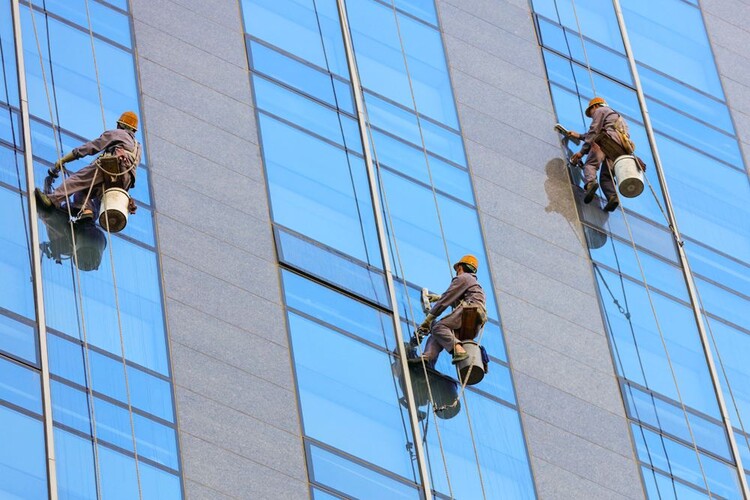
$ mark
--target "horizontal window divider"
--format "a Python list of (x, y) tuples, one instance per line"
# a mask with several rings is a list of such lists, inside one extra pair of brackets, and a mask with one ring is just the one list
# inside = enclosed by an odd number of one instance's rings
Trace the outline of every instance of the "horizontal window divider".
[(356, 116), (341, 108), (337, 108), (331, 103), (316, 96), (303, 91), (287, 83), (277, 79), (273, 76), (253, 68), (251, 73), (264, 79), (285, 89), (308, 99), (323, 107), (347, 117), (355, 121), (356, 121)]
[[(457, 135), (462, 136), (461, 129), (455, 129), (435, 119), (416, 111), (416, 110), (393, 100), (363, 86), (363, 93), (368, 94), (382, 100), (411, 114), (419, 117), (420, 121), (424, 120), (442, 128)], [(365, 107), (367, 107), (367, 103), (365, 101)]]
[[(138, 456), (138, 461), (154, 467), (181, 478), (180, 471), (167, 466), (146, 457), (145, 458), (140, 452)], [(133, 452), (120, 447), (103, 439), (97, 435), (97, 444), (117, 452), (130, 458), (136, 458)], [(56, 421), (53, 424), (55, 427), (77, 436), (85, 439), (93, 444), (93, 439), (91, 434), (83, 432), (77, 429), (68, 426)], [(178, 463), (180, 463), (179, 458), (178, 459)]]
[[(408, 141), (402, 137), (395, 134), (385, 129), (373, 125), (368, 122), (373, 131), (376, 131), (385, 135), (404, 144), (412, 147), (421, 152), (424, 151), (423, 147)], [(446, 163), (456, 168), (464, 171), (468, 173), (469, 172), (468, 168), (427, 149), (428, 155), (433, 156), (437, 159)]]
[[(164, 381), (167, 382), (172, 382), (171, 378), (167, 376), (134, 362), (126, 359), (127, 366), (137, 369)], [(66, 333), (62, 332), (47, 325), (47, 332), (50, 334), (68, 341), (80, 347), (84, 348), (83, 341)], [(89, 344), (88, 349), (118, 362), (122, 363), (123, 358), (94, 345)]]
[[(8, 351), (2, 350), (0, 348), (0, 359), (4, 359), (9, 362), (17, 364), (38, 373), (41, 373), (41, 369), (38, 365), (25, 360), (14, 354)], [(38, 343), (35, 338), (35, 344), (37, 344), (37, 351), (38, 349)]]
[[(43, 419), (41, 413), (38, 414), (28, 409), (14, 404), (10, 402), (0, 398), (0, 405), (29, 417), (33, 418), (41, 423), (43, 422)], [(40, 408), (41, 406), (41, 394), (40, 396)]]
[[(644, 462), (640, 459), (638, 459), (639, 464), (668, 478), (668, 479), (676, 482), (705, 494), (708, 495), (708, 491), (699, 486), (684, 479), (677, 477), (673, 475), (669, 472), (662, 469), (656, 467), (646, 462)], [(718, 497), (712, 492), (711, 498), (721, 498), (723, 497)]]
[(434, 188), (437, 193), (450, 199), (453, 201), (473, 210), (477, 209), (475, 205), (473, 205), (466, 201), (451, 194), (445, 192), (432, 185), (431, 185), (424, 181), (417, 179), (391, 167), (381, 162), (377, 164), (385, 170), (401, 177), (404, 179), (430, 190)]
[(99, 4), (107, 7), (115, 11), (124, 15), (129, 15), (129, 11), (121, 9), (121, 8), (102, 0), (92, 0), (95, 2)]
[[(48, 11), (44, 8), (37, 5), (33, 6), (35, 16), (36, 15), (45, 15), (76, 29), (84, 33), (88, 37), (90, 37), (89, 29), (74, 22), (62, 16)], [(94, 37), (111, 45), (134, 55), (133, 49), (123, 45), (113, 40), (108, 38), (93, 30), (92, 26), (92, 32)], [(20, 5), (29, 8), (29, 0), (19, 0)]]
[(305, 443), (306, 452), (310, 455), (309, 446), (312, 445), (339, 456), (356, 464), (371, 470), (401, 483), (418, 489), (420, 487), (414, 482), (389, 470), (368, 462), (361, 458), (341, 450), (307, 435), (303, 435), (303, 439)]
[[(128, 404), (126, 401), (121, 401), (98, 391), (93, 390), (89, 391), (86, 387), (58, 375), (51, 374), (50, 379), (58, 382), (71, 388), (78, 390), (87, 395), (91, 393), (97, 398), (127, 411), (129, 411)], [(176, 424), (136, 407), (132, 403), (131, 405), (133, 414), (136, 414), (150, 419), (158, 423), (166, 426), (176, 431)]]
[[(498, 396), (477, 388), (474, 386), (466, 386), (466, 391), (472, 392), (476, 394), (503, 405), (517, 412), (519, 411), (518, 407), (514, 404), (503, 399)], [(456, 379), (452, 379), (456, 382), (461, 386), (461, 382)], [(514, 389), (514, 395), (515, 393), (515, 387)]]
[[(397, 7), (396, 6), (396, 11), (400, 14), (412, 18), (412, 19), (437, 30), (439, 29), (439, 27), (415, 15), (405, 11)], [(384, 0), (371, 0), (386, 7), (392, 10), (394, 5)]]

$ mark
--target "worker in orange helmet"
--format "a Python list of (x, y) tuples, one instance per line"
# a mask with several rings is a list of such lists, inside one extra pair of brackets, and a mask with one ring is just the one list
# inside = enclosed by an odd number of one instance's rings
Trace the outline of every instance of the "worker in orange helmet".
[[(589, 129), (584, 135), (571, 131), (570, 136), (577, 139), (581, 139), (585, 142), (580, 151), (571, 156), (570, 162), (576, 165), (584, 155), (588, 155), (583, 167), (585, 184), (584, 203), (590, 203), (600, 185), (607, 201), (604, 210), (612, 212), (619, 206), (619, 199), (613, 177), (613, 163), (616, 158), (607, 158), (596, 140), (600, 133), (604, 132), (622, 148), (624, 154), (632, 154), (635, 147), (630, 138), (627, 124), (620, 114), (609, 107), (605, 100), (600, 97), (594, 97), (589, 103), (585, 111), (586, 116), (592, 119)], [(596, 180), (596, 173), (604, 163), (605, 168), (601, 168), (598, 184)]]
[[(478, 261), (474, 255), (466, 255), (453, 265), (456, 274), (447, 290), (441, 295), (430, 295), (430, 301), (435, 302), (422, 323), (417, 329), (417, 337), (420, 341), (423, 336), (430, 335), (425, 345), (424, 351), (421, 357), (408, 360), (412, 362), (419, 362), (424, 361), (433, 366), (441, 351), (445, 349), (453, 354), (453, 365), (465, 359), (469, 356), (462, 346), (455, 332), (461, 328), (464, 308), (473, 305), (478, 306), (480, 318), (472, 338), (478, 335), (487, 318), (486, 313), (486, 298), (483, 290), (477, 279)], [(433, 322), (448, 306), (452, 306), (454, 310), (450, 314), (433, 324)]]
[[(116, 156), (120, 173), (114, 178), (117, 186), (127, 190), (134, 186), (136, 169), (141, 159), (141, 146), (135, 137), (138, 126), (138, 117), (133, 111), (126, 111), (118, 118), (116, 129), (104, 131), (101, 136), (74, 149), (56, 162), (54, 167), (48, 171), (53, 180), (65, 164), (83, 157), (97, 154), (101, 152)], [(86, 219), (94, 217), (103, 193), (104, 173), (100, 170), (97, 159), (95, 161), (71, 175), (57, 188), (47, 195), (37, 188), (35, 194), (38, 203), (43, 209), (63, 208), (65, 203), (79, 211), (78, 219)], [(131, 198), (129, 208), (130, 213), (135, 213), (136, 206)], [(70, 196), (73, 200), (68, 201), (65, 196)]]

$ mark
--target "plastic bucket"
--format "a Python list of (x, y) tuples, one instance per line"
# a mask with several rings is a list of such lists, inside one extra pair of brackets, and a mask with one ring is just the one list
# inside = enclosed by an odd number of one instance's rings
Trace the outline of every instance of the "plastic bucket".
[(483, 379), (485, 374), (482, 359), (480, 347), (475, 341), (463, 341), (461, 344), (468, 354), (468, 358), (456, 364), (459, 380), (463, 384), (470, 385), (474, 385), (478, 383)]
[(644, 189), (643, 174), (635, 157), (631, 155), (624, 155), (617, 158), (614, 163), (614, 168), (620, 194), (625, 197), (630, 198), (638, 197)]
[(129, 196), (126, 190), (119, 188), (109, 188), (104, 193), (102, 200), (102, 209), (99, 218), (99, 223), (102, 228), (112, 233), (119, 232), (126, 227), (129, 211), (128, 213)]

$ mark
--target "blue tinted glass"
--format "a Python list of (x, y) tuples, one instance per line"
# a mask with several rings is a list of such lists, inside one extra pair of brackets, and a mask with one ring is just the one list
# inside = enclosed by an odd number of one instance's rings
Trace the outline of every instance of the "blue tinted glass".
[(286, 305), (343, 330), (391, 350), (395, 347), (395, 341), (391, 317), (359, 301), (349, 298), (321, 285), (317, 284), (298, 275), (284, 270), (282, 274), (286, 301)]
[(9, 361), (0, 355), (0, 399), (38, 414), (42, 414), (39, 374), (19, 364)]
[(750, 331), (750, 317), (747, 312), (750, 311), (750, 300), (746, 297), (740, 296), (730, 291), (699, 278), (696, 278), (696, 286), (698, 287), (703, 308), (711, 314), (733, 323), (749, 331)]
[(155, 243), (153, 223), (153, 215), (152, 211), (140, 206), (136, 215), (130, 215), (126, 226), (119, 234), (123, 236), (127, 236), (153, 247)]
[[(745, 432), (750, 432), (750, 395), (747, 391), (747, 381), (750, 374), (750, 367), (747, 362), (747, 350), (750, 346), (750, 338), (748, 334), (716, 320), (710, 320), (709, 324), (711, 337), (716, 343), (716, 349), (713, 354), (721, 375), (722, 385), (727, 401), (727, 407), (730, 413), (730, 417), (736, 427), (740, 429), (740, 423), (744, 424)], [(739, 448), (749, 447), (744, 438), (738, 441)], [(727, 378), (732, 390), (732, 395), (727, 391)], [(750, 462), (744, 462), (748, 464), (743, 466), (750, 467)], [(739, 413), (739, 417), (735, 416)]]
[(512, 404), (516, 403), (510, 371), (508, 367), (498, 363), (490, 362), (487, 373), (480, 384), (473, 386), (477, 389), (483, 391)]
[(435, 9), (434, 0), (395, 0), (395, 5), (401, 10), (409, 13), (433, 24), (437, 24), (437, 15)]
[[(50, 17), (47, 25), (37, 9), (34, 14), (45, 64), (49, 65), (49, 55), (45, 49), (48, 43), (53, 47), (65, 47), (65, 50), (52, 50), (52, 71), (55, 79), (56, 113), (55, 122), (68, 131), (90, 139), (98, 137), (104, 128), (113, 127), (122, 110), (136, 108), (138, 102), (136, 88), (135, 71), (131, 53), (98, 39), (94, 39), (99, 85), (97, 79), (89, 34)], [(26, 68), (30, 110), (33, 115), (49, 121), (49, 108), (42, 73), (38, 61), (37, 47), (30, 13), (27, 8), (22, 8), (24, 47), (29, 53)], [(106, 126), (101, 122), (101, 105), (98, 98), (100, 87), (103, 95)], [(45, 68), (47, 88), (51, 87), (50, 70), (49, 66)]]
[(426, 160), (423, 149), (408, 144), (390, 135), (381, 132), (373, 129), (373, 145), (374, 159), (381, 165), (386, 166), (425, 184), (430, 184), (430, 176), (436, 189), (461, 199), (474, 205), (474, 196), (468, 171), (461, 169), (431, 155)]
[(673, 475), (700, 487), (706, 487), (703, 477), (704, 472), (708, 482), (708, 487), (712, 493), (728, 498), (740, 498), (737, 472), (733, 467), (700, 453), (700, 466), (694, 449), (678, 443), (668, 438), (660, 438), (658, 434), (646, 429), (641, 429), (633, 423), (632, 430), (638, 452), (641, 460), (663, 470), (671, 470)]
[[(305, 60), (309, 61), (321, 68), (329, 68), (334, 73), (348, 78), (348, 72), (339, 23), (336, 2), (331, 0), (251, 0), (243, 0), (242, 3), (245, 26), (247, 32)], [(321, 19), (316, 19), (315, 6)], [(319, 34), (323, 31), (323, 41)]]
[(411, 461), (406, 449), (410, 433), (398, 402), (400, 396), (392, 375), (391, 358), (384, 353), (289, 312), (288, 317), (294, 355), (302, 416), (305, 434), (404, 477), (414, 479)]
[[(440, 294), (448, 287), (453, 274), (452, 264), (465, 254), (475, 254), (479, 260), (478, 278), (487, 296), (487, 314), (494, 319), (496, 310), (490, 279), (483, 250), (484, 246), (475, 210), (440, 195), (437, 201), (440, 212), (440, 221), (432, 191), (384, 170), (382, 176), (384, 199), (389, 207), (385, 219), (390, 230), (389, 235), (397, 240), (399, 259), (394, 259), (394, 273), (405, 280)], [(450, 257), (446, 256), (443, 234), (446, 240)], [(409, 197), (401, 194), (409, 192)]]
[(309, 446), (309, 458), (311, 465), (311, 471), (312, 481), (334, 489), (351, 497), (365, 499), (391, 498), (395, 499), (402, 498), (421, 498), (419, 492), (415, 487), (379, 473), (314, 445)]
[(138, 485), (134, 458), (126, 456), (107, 447), (100, 445), (98, 447), (98, 454), (101, 482), (101, 498), (120, 500), (127, 500), (139, 498)]
[(255, 75), (252, 79), (256, 94), (256, 104), (259, 108), (289, 121), (354, 151), (362, 152), (361, 140), (355, 120), (347, 116), (339, 114), (332, 109), (323, 106), (295, 92), (283, 88), (265, 79)]
[(139, 461), (139, 466), (138, 471), (140, 476), (141, 486), (143, 493), (143, 498), (157, 500), (177, 499), (182, 498), (181, 486), (179, 477), (163, 470)]
[(533, 7), (536, 12), (576, 32), (578, 31), (578, 24), (580, 24), (586, 36), (606, 46), (624, 53), (621, 37), (614, 10), (611, 4), (597, 0), (544, 0), (532, 0)]
[(349, 86), (339, 80), (334, 79), (334, 83), (329, 75), (284, 55), (257, 42), (249, 41), (249, 49), (252, 54), (252, 61), (254, 69), (326, 102), (335, 107), (354, 113), (352, 93)]
[(0, 66), (0, 76), (4, 82), (7, 82), (7, 95), (5, 84), (0, 90), (0, 101), (17, 106), (19, 101), (18, 98), (18, 90), (15, 54), (15, 48), (11, 12), (11, 2), (3, 2), (0, 6), (0, 41), (2, 44), (4, 65)]
[(54, 433), (59, 499), (64, 500), (96, 500), (97, 496), (96, 489), (96, 474), (94, 468), (94, 452), (91, 440), (74, 435), (56, 427)]
[(344, 498), (342, 497), (334, 495), (326, 491), (324, 491), (318, 488), (312, 487), (311, 490), (311, 497), (315, 500), (334, 500)]
[(649, 498), (658, 498), (666, 500), (701, 500), (709, 498), (707, 494), (701, 492), (673, 479), (651, 469), (646, 467), (642, 467), (641, 471)]
[(719, 101), (666, 76), (641, 65), (638, 65), (638, 72), (644, 91), (647, 95), (683, 112), (687, 113), (724, 130), (730, 133), (735, 133), (727, 105)]
[[(719, 415), (714, 391), (711, 385), (692, 310), (653, 291), (650, 295), (659, 320), (658, 327), (651, 309), (651, 303), (643, 287), (626, 279), (617, 288), (610, 286), (611, 291), (620, 304), (627, 304), (630, 312), (630, 318), (619, 311), (613, 300), (605, 298), (601, 302), (605, 309), (606, 318), (618, 357), (624, 365), (619, 367), (625, 377), (679, 401), (670, 367), (674, 369), (683, 401), (686, 405), (715, 417)], [(618, 284), (619, 278), (603, 268), (597, 278), (600, 288), (604, 289), (604, 281)], [(668, 349), (671, 365), (667, 360), (662, 341), (662, 333)]]
[[(57, 381), (53, 380), (51, 383), (51, 390), (53, 405), (53, 413), (54, 421), (88, 435), (92, 433), (91, 425), (89, 400), (87, 394), (77, 389)], [(100, 436), (100, 429), (97, 428), (97, 435)], [(97, 425), (99, 416), (97, 415)]]
[(625, 19), (635, 58), (641, 62), (676, 79), (719, 98), (723, 96), (710, 45), (704, 29), (701, 11), (680, 0), (667, 0), (656, 2), (645, 0), (627, 0), (622, 6)]
[(750, 267), (726, 256), (717, 253), (708, 248), (691, 240), (686, 246), (686, 251), (689, 257), (692, 271), (719, 283), (746, 296), (750, 296)]
[(365, 169), (361, 159), (348, 155), (342, 150), (268, 117), (260, 115), (267, 177), (274, 220), (279, 223), (365, 262), (374, 263), (379, 251)]
[(705, 244), (746, 262), (750, 262), (750, 226), (746, 222), (750, 217), (750, 209), (745, 201), (750, 198), (750, 186), (745, 172), (733, 169), (663, 136), (658, 134), (659, 149), (665, 174), (681, 231)]
[(130, 27), (127, 15), (116, 11), (101, 4), (96, 1), (86, 0), (34, 0), (37, 9), (45, 8), (49, 12), (63, 17), (88, 31), (89, 27), (88, 15), (91, 21), (91, 28), (94, 32), (125, 46), (130, 46)]
[[(0, 145), (0, 182), (5, 183), (25, 191), (26, 178), (23, 164), (24, 158), (22, 154), (4, 146)], [(2, 108), (0, 108), (0, 134), (4, 132), (3, 128), (4, 128)], [(0, 139), (4, 139), (1, 134)], [(5, 120), (7, 123), (7, 115)], [(10, 130), (5, 130), (6, 133)]]
[(27, 324), (22, 323), (0, 313), (0, 350), (35, 364), (37, 363), (37, 355), (35, 338), (35, 329)]
[(381, 274), (367, 269), (362, 265), (297, 237), (285, 231), (278, 230), (278, 239), (280, 248), (281, 260), (290, 265), (309, 272), (319, 278), (334, 284), (358, 295), (369, 298), (374, 301), (389, 307), (390, 301), (386, 290), (385, 279)]
[(105, 441), (118, 447), (133, 452), (133, 445), (132, 430), (129, 415), (127, 409), (121, 407), (98, 398), (94, 398), (94, 413), (96, 421), (96, 431), (99, 441)]
[(727, 460), (731, 460), (731, 454), (724, 429), (719, 423), (714, 422), (690, 412), (687, 413), (690, 425), (686, 422), (685, 415), (680, 406), (665, 401), (629, 385), (625, 385), (623, 391), (627, 404), (627, 410), (631, 417), (658, 429), (689, 442), (693, 442), (693, 436), (701, 448), (723, 457)]
[(169, 382), (131, 366), (128, 366), (128, 373), (130, 390), (131, 404), (135, 407), (150, 413), (167, 421), (174, 422), (174, 413), (172, 403), (171, 387)]
[[(371, 0), (360, 0), (347, 6), (354, 47), (361, 79), (364, 87), (410, 109), (414, 109), (413, 92), (417, 111), (455, 129), (458, 124), (439, 31), (400, 13), (395, 16), (392, 8)], [(376, 31), (371, 26), (378, 26)]]
[(47, 497), (47, 477), (43, 427), (41, 421), (0, 405), (0, 467), (0, 497), (9, 498), (20, 498), (39, 499)]
[(166, 466), (176, 470), (179, 466), (177, 452), (177, 447), (176, 434), (174, 429), (138, 414), (134, 414), (133, 417), (137, 441), (138, 453), (140, 457), (147, 458)]
[(0, 307), (24, 316), (30, 319), (34, 317), (34, 308), (30, 277), (29, 253), (27, 243), (27, 235), (24, 220), (26, 213), (25, 207), (27, 202), (25, 198), (4, 188), (0, 188), (0, 274), (3, 278), (3, 285), (0, 289)]

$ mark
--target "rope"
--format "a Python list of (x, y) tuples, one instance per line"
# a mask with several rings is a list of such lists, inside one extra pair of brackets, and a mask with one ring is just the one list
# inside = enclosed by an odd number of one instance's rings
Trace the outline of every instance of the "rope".
[[(562, 28), (563, 32), (563, 36), (569, 55), (571, 59), (571, 73), (573, 77), (573, 80), (577, 95), (581, 96), (582, 94), (580, 90), (575, 71), (573, 67), (572, 57), (572, 50), (566, 33), (565, 28), (562, 22), (557, 1), (558, 0), (554, 0), (554, 4), (558, 22)], [(585, 125), (586, 121), (584, 110), (580, 105), (580, 99), (579, 102), (579, 109), (581, 116), (582, 124)], [(592, 79), (593, 82), (593, 76)]]
[[(139, 499), (143, 500), (143, 495), (139, 464), (139, 459), (130, 388), (127, 366), (126, 355), (119, 296), (110, 228), (109, 217), (105, 217), (111, 272), (112, 277), (120, 344), (122, 356), (122, 363), (131, 433), (134, 456), (134, 460)], [(92, 54), (104, 130), (106, 128), (106, 120), (103, 97), (96, 54), (89, 7), (89, 0), (85, 0), (88, 29), (91, 42)], [(129, 170), (120, 174), (121, 176), (138, 166), (135, 158)], [(134, 155), (138, 152), (137, 140)], [(103, 210), (107, 208), (103, 202)], [(97, 163), (99, 170), (101, 165)]]
[[(87, 384), (86, 392), (89, 412), (91, 421), (95, 475), (95, 485), (98, 500), (102, 498), (101, 489), (101, 474), (98, 453), (98, 441), (91, 369), (90, 351), (83, 304), (83, 294), (78, 263), (76, 239), (73, 223), (73, 218), (70, 203), (66, 203), (69, 219), (69, 225), (73, 246), (73, 256), (76, 280), (76, 288), (74, 292), (77, 298), (78, 306), (78, 313), (81, 320), (79, 325), (82, 333), (85, 358), (84, 370)], [(52, 106), (52, 101), (47, 80), (39, 37), (35, 19), (36, 15), (31, 1), (29, 7), (43, 81), (53, 134), (57, 158), (61, 158), (61, 143), (58, 139), (58, 135), (54, 133), (55, 129), (55, 117)], [(66, 183), (63, 182), (66, 200), (70, 199)]]
[[(596, 94), (596, 89), (593, 77), (593, 75), (582, 33), (579, 19), (575, 2), (575, 0), (571, 0), (571, 2), (575, 19), (579, 37), (583, 51), (586, 64), (591, 84), (592, 90), (595, 97)], [(572, 58), (572, 52), (571, 55)]]

